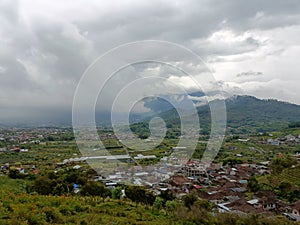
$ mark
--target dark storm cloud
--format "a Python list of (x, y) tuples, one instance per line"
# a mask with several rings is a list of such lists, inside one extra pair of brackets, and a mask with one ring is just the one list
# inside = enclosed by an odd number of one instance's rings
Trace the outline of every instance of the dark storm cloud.
[[(226, 1), (216, 0), (188, 1), (92, 1), (88, 2), (84, 1), (16, 1), (0, 0), (0, 99), (6, 99), (0, 102), (1, 107), (23, 108), (26, 101), (27, 113), (33, 108), (58, 108), (63, 107), (65, 111), (71, 109), (73, 95), (77, 84), (83, 72), (94, 59), (108, 50), (121, 44), (129, 42), (147, 39), (156, 39), (174, 42), (184, 45), (200, 55), (203, 59), (214, 63), (214, 69), (219, 79), (224, 81), (224, 87), (233, 90), (241, 88), (242, 78), (236, 84), (233, 78), (246, 76), (257, 77), (261, 75), (250, 71), (264, 71), (264, 77), (270, 80), (283, 79), (280, 75), (287, 72), (295, 84), (296, 73), (290, 70), (294, 56), (299, 55), (295, 46), (299, 46), (299, 38), (298, 34), (300, 17), (300, 5), (298, 0), (259, 1), (261, 0), (247, 1), (232, 0)], [(279, 83), (259, 79), (260, 85), (268, 84), (268, 90), (273, 90), (271, 85)], [(234, 68), (239, 63), (247, 63), (255, 68)], [(275, 61), (264, 61), (265, 64), (257, 68), (264, 57)], [(277, 74), (273, 68), (278, 65), (282, 74)], [(293, 100), (293, 95), (287, 95), (286, 100)], [(286, 55), (292, 55), (288, 62)], [(270, 93), (276, 95), (274, 85), (274, 92)], [(284, 37), (285, 32), (288, 38)]]

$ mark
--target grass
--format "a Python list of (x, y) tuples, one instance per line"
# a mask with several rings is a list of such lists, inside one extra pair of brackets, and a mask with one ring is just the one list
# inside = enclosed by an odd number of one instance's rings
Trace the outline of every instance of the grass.
[(270, 179), (273, 184), (279, 184), (282, 182), (288, 182), (292, 184), (297, 185), (299, 188), (300, 186), (300, 166), (298, 166), (294, 168), (288, 168), (283, 170), (282, 173), (281, 173), (277, 175), (272, 175)]
[[(7, 190), (2, 190), (0, 193), (1, 204), (0, 205), (0, 224), (142, 224), (161, 224), (159, 225), (169, 224), (170, 218), (163, 212), (157, 212), (146, 206), (134, 204), (128, 201), (114, 200), (110, 200), (106, 203), (101, 197), (57, 196), (51, 196), (31, 195), (24, 193), (14, 193)], [(11, 185), (13, 184), (8, 182), (7, 185)]]

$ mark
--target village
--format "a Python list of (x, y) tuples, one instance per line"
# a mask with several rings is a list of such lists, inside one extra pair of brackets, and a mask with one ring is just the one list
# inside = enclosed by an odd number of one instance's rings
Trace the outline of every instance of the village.
[[(158, 166), (151, 165), (143, 166), (134, 163), (143, 160), (154, 160), (158, 157), (154, 154), (119, 155), (103, 156), (81, 156), (79, 152), (71, 151), (66, 154), (64, 150), (52, 153), (53, 158), (47, 159), (45, 163), (41, 165), (33, 159), (31, 154), (41, 154), (41, 146), (48, 147), (56, 141), (70, 146), (70, 130), (53, 128), (49, 129), (39, 129), (9, 130), (1, 131), (0, 137), (1, 145), (0, 151), (1, 163), (1, 177), (9, 173), (12, 169), (16, 170), (21, 174), (33, 174), (37, 176), (43, 172), (45, 164), (56, 173), (67, 168), (79, 171), (86, 171), (90, 160), (118, 161), (126, 163), (135, 164), (131, 170), (116, 170), (109, 174), (104, 175), (100, 173), (94, 175), (93, 180), (104, 184), (107, 188), (112, 189), (122, 185), (130, 180), (136, 185), (144, 186), (155, 195), (159, 195), (165, 191), (171, 192), (179, 199), (194, 192), (199, 199), (205, 199), (215, 204), (219, 212), (246, 214), (282, 215), (293, 221), (300, 221), (300, 210), (299, 191), (295, 202), (289, 203), (285, 199), (279, 198), (276, 192), (267, 188), (256, 188), (257, 182), (256, 177), (272, 175), (271, 160), (241, 161), (215, 162), (206, 164), (198, 159), (193, 159), (183, 162), (175, 158), (170, 159), (166, 156), (160, 158)], [(274, 137), (270, 133), (261, 138), (262, 133), (255, 136), (240, 136), (227, 144), (230, 151), (239, 151), (237, 144), (242, 143), (254, 142), (267, 147), (273, 146), (282, 147), (292, 146), (297, 147), (299, 143), (299, 135), (288, 134), (284, 136)], [(290, 170), (297, 172), (299, 168), (299, 162), (300, 156), (298, 151), (289, 154), (297, 163), (291, 166)], [(111, 139), (113, 135), (107, 134), (100, 134), (102, 139)], [(243, 158), (242, 153), (232, 154), (236, 159)], [(74, 193), (80, 192), (80, 185), (75, 184)], [(287, 153), (276, 152), (277, 157), (284, 157)], [(266, 150), (258, 149), (263, 155)], [(58, 138), (63, 136), (65, 140)], [(10, 154), (12, 158), (6, 157)], [(255, 148), (250, 146), (250, 150)]]

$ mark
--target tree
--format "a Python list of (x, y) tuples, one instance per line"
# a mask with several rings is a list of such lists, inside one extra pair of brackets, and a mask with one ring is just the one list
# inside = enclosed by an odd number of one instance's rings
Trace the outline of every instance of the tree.
[(112, 198), (115, 199), (120, 199), (122, 195), (122, 187), (119, 186), (119, 187), (114, 188), (112, 191)]
[(228, 165), (233, 166), (238, 165), (236, 164), (241, 164), (244, 162), (240, 159), (234, 158), (227, 158), (223, 160), (223, 164), (224, 166), (228, 164)]
[(111, 193), (108, 188), (107, 188), (102, 184), (98, 182), (92, 181), (88, 181), (87, 183), (83, 185), (80, 191), (80, 192), (82, 195), (97, 196), (106, 197), (111, 195)]
[(272, 169), (272, 173), (277, 174), (281, 173), (285, 168), (289, 168), (293, 165), (295, 165), (297, 164), (297, 160), (289, 155), (282, 157), (276, 157), (272, 160), (270, 164), (270, 168)]
[(287, 197), (285, 198), (287, 198), (289, 202), (294, 202), (297, 198), (298, 200), (300, 196), (300, 192), (299, 189), (298, 189), (288, 192)]
[(138, 203), (142, 203), (150, 205), (152, 205), (155, 199), (155, 197), (151, 193), (146, 191), (145, 187), (137, 186), (127, 186), (125, 190), (125, 192), (126, 196), (134, 202)]
[(161, 197), (164, 201), (165, 202), (169, 200), (174, 200), (176, 198), (172, 192), (168, 190), (164, 191), (161, 191), (161, 194), (158, 196)]
[(287, 197), (292, 188), (292, 184), (289, 182), (284, 181), (280, 183), (278, 187), (279, 189), (279, 194), (283, 197)]
[(63, 183), (57, 183), (57, 185), (53, 188), (52, 193), (52, 194), (57, 195), (61, 195), (66, 194), (70, 192), (70, 189), (67, 184)]
[(20, 173), (19, 170), (18, 170), (14, 168), (9, 170), (8, 176), (13, 179), (16, 179), (20, 177)]
[(260, 188), (259, 184), (256, 178), (254, 177), (256, 176), (250, 176), (247, 184), (247, 188), (248, 188), (250, 192), (257, 192)]
[(34, 181), (34, 183), (32, 189), (38, 193), (43, 195), (47, 195), (51, 193), (52, 193), (53, 185), (53, 183), (51, 179), (50, 179), (46, 176), (42, 176), (38, 178)]
[(195, 204), (198, 208), (201, 208), (206, 210), (210, 212), (210, 211), (214, 210), (213, 209), (216, 205), (214, 203), (207, 201), (209, 200), (203, 199), (201, 200), (197, 200)]
[(194, 193), (190, 193), (192, 194), (185, 195), (183, 198), (183, 201), (185, 206), (190, 209), (193, 204), (194, 206), (194, 204), (197, 200), (197, 198)]
[(157, 209), (158, 210), (160, 210), (162, 208), (163, 204), (163, 199), (157, 196), (155, 199), (154, 204), (153, 202), (153, 207)]
[(151, 192), (147, 191), (146, 192), (146, 196), (144, 200), (143, 202), (142, 200), (143, 203), (149, 205), (153, 205), (154, 201), (155, 201), (155, 197)]
[(177, 204), (175, 200), (169, 201), (171, 200), (167, 200), (165, 206), (166, 204), (166, 209), (168, 213), (170, 213), (174, 212), (177, 206)]
[(69, 170), (69, 172), (68, 170), (66, 174), (65, 172), (64, 178), (65, 182), (70, 183), (77, 183), (77, 180), (79, 176), (79, 172), (76, 170)]

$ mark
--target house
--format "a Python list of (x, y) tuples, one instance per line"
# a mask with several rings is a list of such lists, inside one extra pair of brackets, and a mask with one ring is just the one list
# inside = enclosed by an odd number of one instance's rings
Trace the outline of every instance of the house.
[(231, 212), (230, 207), (229, 209), (226, 205), (230, 203), (221, 203), (223, 204), (220, 203), (216, 205), (218, 205), (218, 211), (221, 212)]
[(300, 201), (298, 201), (292, 205), (292, 214), (297, 215), (299, 215), (300, 217)]
[(237, 187), (238, 188), (229, 188), (234, 192), (242, 193), (246, 192), (246, 188), (242, 188), (241, 186), (241, 188)]
[(24, 174), (25, 172), (24, 168), (20, 167), (16, 167), (16, 170), (20, 171), (19, 172), (19, 173)]
[(154, 155), (147, 155), (145, 156), (141, 154), (139, 154), (133, 158), (137, 160), (142, 159), (153, 159), (157, 157)]
[(277, 203), (275, 198), (272, 198), (264, 197), (260, 199), (259, 202), (262, 206), (263, 209), (266, 210), (272, 210), (276, 209)]
[(207, 176), (206, 172), (205, 165), (200, 163), (200, 161), (194, 160), (192, 161), (190, 161), (182, 165), (182, 168), (180, 170), (185, 176), (190, 177), (205, 177)]
[(81, 168), (81, 166), (80, 165), (77, 165), (73, 166), (73, 170), (74, 168), (76, 170)]
[[(257, 201), (253, 201), (253, 203), (250, 201), (248, 201), (244, 198), (240, 198), (242, 199), (239, 199), (226, 205), (229, 208), (233, 211), (237, 211), (235, 210), (245, 213), (261, 213), (263, 212), (261, 208), (256, 207), (255, 202)], [(252, 204), (248, 203), (251, 202)]]
[(257, 206), (259, 202), (259, 200), (257, 199), (254, 199), (247, 201), (247, 203), (253, 206)]
[(19, 148), (21, 147), (15, 146), (10, 150), (16, 152), (20, 152), (21, 149)]
[(294, 142), (296, 138), (296, 137), (292, 135), (289, 135), (285, 136), (285, 139), (289, 142)]
[(300, 201), (297, 201), (297, 202), (286, 208), (286, 212), (282, 214), (288, 218), (290, 220), (299, 222), (300, 220)]
[(0, 147), (0, 152), (6, 152), (7, 150), (7, 148), (5, 147), (1, 148)]
[(267, 140), (267, 143), (271, 145), (278, 146), (279, 146), (280, 143), (279, 140), (270, 138), (270, 139)]
[(202, 192), (199, 196), (200, 198), (209, 200), (211, 202), (218, 203), (222, 203), (224, 198), (224, 193), (223, 193), (220, 191), (213, 191), (209, 192), (206, 192), (208, 193)]
[(255, 194), (255, 196), (258, 200), (259, 198), (259, 203), (262, 207), (264, 210), (269, 211), (267, 210), (272, 210), (276, 209), (278, 205), (277, 206), (277, 201), (276, 196), (273, 192), (266, 190), (262, 191), (260, 191)]
[(188, 183), (189, 183), (189, 179), (182, 175), (176, 175), (172, 177), (172, 181), (171, 182), (174, 186), (181, 187), (185, 184)]
[(238, 141), (243, 142), (247, 142), (251, 139), (246, 138), (248, 139), (243, 139), (239, 138)]

